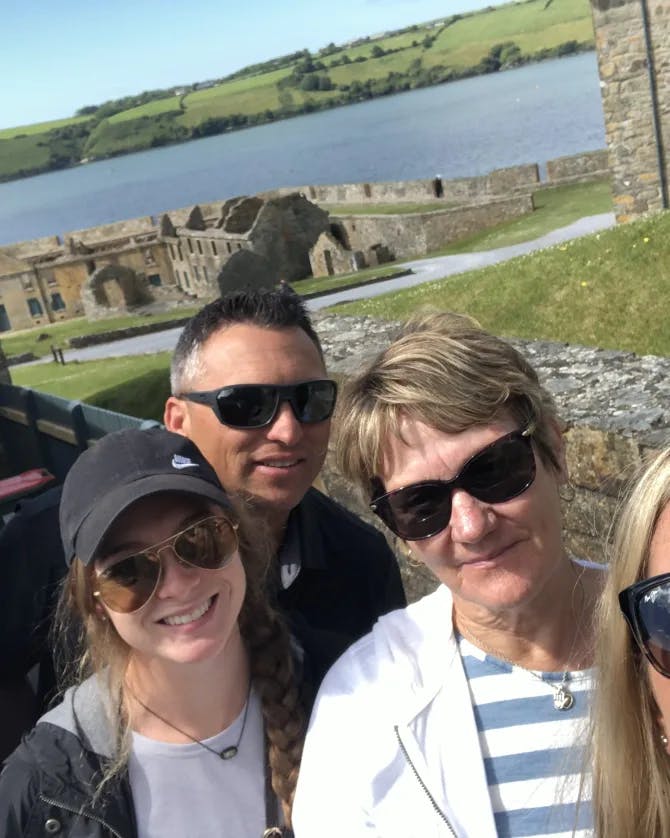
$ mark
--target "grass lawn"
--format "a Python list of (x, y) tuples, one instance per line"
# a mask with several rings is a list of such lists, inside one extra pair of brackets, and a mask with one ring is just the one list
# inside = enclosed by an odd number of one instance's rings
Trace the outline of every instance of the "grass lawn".
[(71, 362), (63, 366), (53, 362), (28, 366), (12, 367), (11, 372), (12, 382), (16, 385), (30, 387), (68, 399), (84, 401), (88, 403), (134, 416), (161, 421), (163, 408), (169, 389), (169, 368), (171, 352), (143, 355), (84, 362)]
[(385, 319), (402, 319), (418, 308), (446, 309), (471, 314), (487, 328), (498, 334), (536, 339), (544, 339), (670, 356), (670, 295), (667, 290), (670, 285), (670, 211), (487, 268), (359, 302), (339, 305), (333, 311), (342, 314), (364, 314)]
[(378, 280), (397, 273), (400, 269), (393, 265), (385, 264), (385, 265), (346, 274), (310, 278), (293, 282), (291, 284), (295, 291), (301, 295), (310, 293), (334, 291), (355, 285)]
[[(190, 316), (199, 310), (200, 306), (181, 308), (158, 315), (128, 315), (122, 317), (88, 321), (82, 317), (1, 336), (2, 347), (7, 356), (16, 355), (31, 352), (37, 357), (43, 357), (51, 354), (50, 346), (53, 344), (61, 348), (67, 348), (67, 340), (71, 337), (94, 334), (110, 330), (142, 325), (153, 322), (167, 322), (184, 317)], [(43, 333), (49, 336), (44, 339), (38, 339)]]

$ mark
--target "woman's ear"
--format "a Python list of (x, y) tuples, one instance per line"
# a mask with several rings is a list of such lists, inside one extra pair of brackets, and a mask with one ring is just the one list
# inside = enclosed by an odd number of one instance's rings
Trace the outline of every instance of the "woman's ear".
[(670, 742), (666, 734), (665, 730), (665, 726), (663, 716), (659, 714), (656, 720), (658, 727), (658, 734), (663, 748), (666, 753), (670, 756)]

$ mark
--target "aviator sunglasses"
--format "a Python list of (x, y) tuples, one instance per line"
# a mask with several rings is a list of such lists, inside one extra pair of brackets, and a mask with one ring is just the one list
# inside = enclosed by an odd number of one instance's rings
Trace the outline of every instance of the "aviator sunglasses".
[(158, 587), (162, 574), (162, 564), (161, 553), (169, 548), (180, 564), (190, 567), (208, 570), (218, 570), (226, 566), (238, 550), (237, 524), (218, 514), (199, 520), (161, 542), (130, 555), (113, 560), (94, 576), (93, 596), (99, 598), (111, 611), (129, 614), (137, 611), (147, 604)]
[(642, 652), (657, 671), (666, 678), (670, 678), (670, 572), (637, 582), (619, 593), (619, 604), (622, 612), (627, 621), (634, 639)]
[(337, 385), (333, 380), (309, 380), (308, 381), (290, 385), (252, 384), (233, 385), (209, 391), (196, 391), (181, 394), (180, 398), (209, 406), (222, 424), (239, 429), (255, 429), (264, 427), (272, 423), (282, 402), (288, 401), (298, 422), (310, 424), (321, 422), (332, 416), (335, 405), (337, 393)]
[[(370, 502), (370, 509), (377, 514), (391, 531), (404, 540), (415, 541), (426, 539), (445, 529), (450, 522), (452, 493), (455, 489), (462, 489), (475, 498), (483, 502), (493, 504), (508, 501), (524, 492), (533, 482), (536, 472), (535, 460), (531, 439), (532, 428), (522, 431), (514, 431), (498, 439), (475, 454), (463, 465), (459, 473), (451, 480), (432, 480), (415, 483), (375, 497)], [(376, 477), (372, 487), (382, 489), (381, 481)]]

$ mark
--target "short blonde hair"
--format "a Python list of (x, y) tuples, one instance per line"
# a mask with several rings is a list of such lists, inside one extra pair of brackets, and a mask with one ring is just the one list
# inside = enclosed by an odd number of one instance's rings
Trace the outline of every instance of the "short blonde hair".
[(650, 545), (660, 515), (670, 501), (670, 448), (656, 457), (643, 474), (628, 496), (616, 527), (609, 572), (598, 610), (598, 642), (596, 658), (598, 677), (593, 716), (593, 804), (598, 837), (643, 835), (647, 838), (660, 838), (670, 835), (670, 760), (661, 741), (657, 707), (650, 688), (646, 662), (635, 644), (618, 604), (618, 592), (647, 576)]
[(399, 436), (402, 418), (419, 421), (446, 433), (457, 433), (473, 426), (489, 424), (507, 414), (518, 423), (519, 428), (534, 427), (533, 439), (543, 460), (558, 471), (560, 466), (552, 439), (552, 426), (558, 422), (552, 397), (540, 383), (534, 369), (509, 343), (485, 331), (471, 317), (450, 313), (417, 314), (405, 324), (397, 338), (362, 372), (346, 384), (339, 402), (336, 425), (338, 460), (343, 473), (369, 493), (372, 479), (379, 474), (388, 437)]

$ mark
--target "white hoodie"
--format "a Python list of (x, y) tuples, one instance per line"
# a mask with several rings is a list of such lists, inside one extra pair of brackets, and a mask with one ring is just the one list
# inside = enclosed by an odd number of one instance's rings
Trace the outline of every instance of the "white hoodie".
[(319, 690), (307, 737), (293, 812), (293, 822), (296, 838), (351, 838), (377, 836), (384, 838), (432, 838), (455, 835), (459, 838), (496, 838), (496, 830), (468, 685), (453, 630), (451, 592), (442, 585), (435, 592), (407, 608), (382, 617), (371, 633), (352, 646), (331, 669)]

